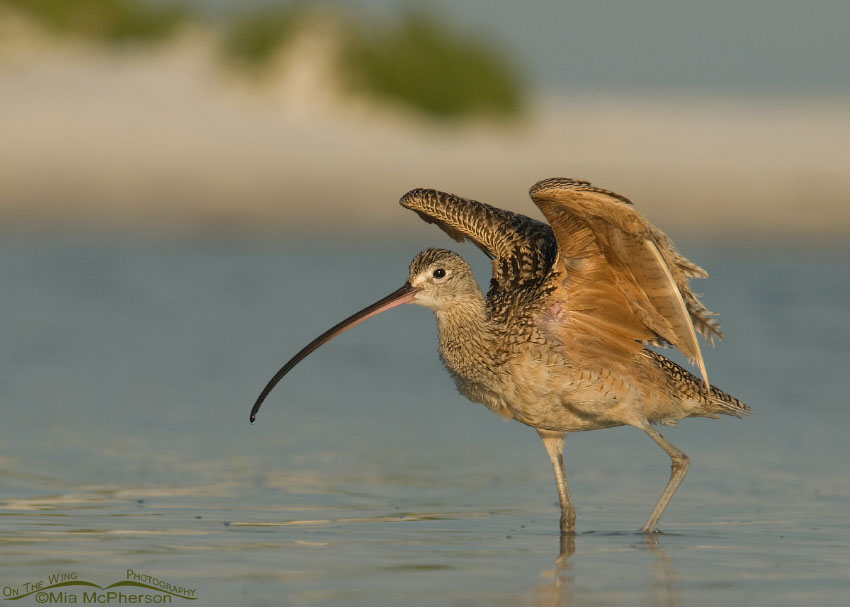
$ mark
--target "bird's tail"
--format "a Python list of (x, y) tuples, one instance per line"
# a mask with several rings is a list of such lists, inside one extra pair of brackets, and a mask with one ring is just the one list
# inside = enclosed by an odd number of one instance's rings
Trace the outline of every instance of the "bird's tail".
[(719, 414), (732, 415), (738, 417), (750, 414), (750, 408), (740, 400), (713, 385), (708, 390), (704, 381), (679, 365), (654, 351), (646, 349), (645, 353), (661, 367), (683, 399), (691, 403), (692, 409), (692, 415), (715, 417)]
[(712, 385), (710, 389), (710, 396), (706, 396), (710, 403), (717, 407), (719, 413), (740, 417), (744, 415), (749, 415), (750, 409), (747, 405), (735, 397)]

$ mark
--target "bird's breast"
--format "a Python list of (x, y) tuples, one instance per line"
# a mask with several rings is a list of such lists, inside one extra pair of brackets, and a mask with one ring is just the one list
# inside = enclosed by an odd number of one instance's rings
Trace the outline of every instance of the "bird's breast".
[(458, 374), (449, 369), (451, 375), (460, 394), (475, 403), (482, 404), (492, 411), (507, 419), (514, 419), (509, 403), (505, 399), (503, 393), (491, 384), (473, 380)]

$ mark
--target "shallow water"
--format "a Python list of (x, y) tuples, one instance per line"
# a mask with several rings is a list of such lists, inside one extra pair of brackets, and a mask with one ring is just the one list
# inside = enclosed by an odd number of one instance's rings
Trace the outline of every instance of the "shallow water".
[[(247, 423), (252, 400), (280, 364), (318, 332), (402, 284), (410, 257), (423, 246), (446, 243), (431, 233), (421, 243), (263, 242), (5, 235), (0, 242), (0, 317), (4, 318), (0, 402), (0, 591), (8, 605), (36, 605), (38, 593), (12, 600), (59, 571), (104, 587), (127, 578), (127, 569), (195, 591), (195, 601), (173, 596), (173, 603), (212, 605), (346, 604), (785, 605), (845, 605), (850, 594), (850, 477), (846, 434), (850, 419), (846, 380), (850, 371), (850, 249), (801, 251), (775, 246), (734, 247), (682, 242), (682, 250), (710, 270), (713, 278), (697, 286), (709, 308), (720, 313), (728, 341), (705, 351), (710, 378), (754, 407), (751, 418), (685, 421), (664, 434), (692, 458), (691, 472), (660, 522), (664, 532), (648, 541), (633, 532), (642, 524), (666, 481), (670, 460), (651, 440), (631, 428), (569, 435), (564, 457), (578, 516), (575, 545), (559, 545), (555, 489), (548, 460), (533, 430), (501, 419), (459, 397), (437, 359), (434, 320), (428, 311), (411, 305), (372, 319), (314, 353), (273, 392), (254, 427)], [(488, 262), (473, 248), (459, 248), (485, 279)], [(82, 601), (84, 586), (63, 587)]]

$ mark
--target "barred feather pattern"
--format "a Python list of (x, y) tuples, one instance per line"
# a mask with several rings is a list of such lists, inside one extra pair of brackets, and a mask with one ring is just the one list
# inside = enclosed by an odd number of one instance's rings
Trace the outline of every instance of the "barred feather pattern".
[(655, 361), (658, 366), (664, 370), (665, 374), (671, 381), (671, 387), (680, 396), (688, 398), (704, 403), (707, 409), (701, 414), (708, 417), (716, 417), (717, 410), (725, 414), (741, 417), (750, 413), (750, 408), (743, 402), (715, 386), (711, 386), (709, 394), (704, 391), (704, 386), (701, 380), (679, 365), (656, 352), (647, 350), (645, 354)]
[(431, 189), (414, 189), (404, 195), (399, 202), (402, 206), (414, 211), (425, 221), (436, 225), (458, 242), (469, 239), (493, 260), (493, 273), (490, 292), (505, 292), (538, 284), (545, 278), (552, 266), (557, 250), (551, 226), (523, 215), (500, 209), (484, 203)]

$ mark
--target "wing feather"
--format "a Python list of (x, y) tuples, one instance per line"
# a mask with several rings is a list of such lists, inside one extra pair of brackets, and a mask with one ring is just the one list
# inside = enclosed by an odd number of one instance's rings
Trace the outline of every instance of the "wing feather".
[(668, 237), (639, 214), (628, 199), (584, 181), (557, 178), (540, 181), (530, 189), (530, 196), (552, 226), (558, 246), (558, 255), (553, 267), (556, 284), (549, 303), (558, 303), (568, 310), (566, 321), (551, 327), (566, 343), (592, 336), (596, 348), (603, 347), (626, 354), (642, 348), (642, 343), (674, 345), (698, 365), (707, 387), (709, 383), (696, 334), (697, 330), (709, 339), (722, 336), (719, 327), (688, 285), (688, 277), (706, 277), (705, 271), (679, 254)]
[(543, 280), (550, 270), (555, 257), (556, 245), (552, 230), (548, 225), (525, 216), (493, 207), (484, 203), (431, 189), (415, 189), (405, 194), (399, 202), (403, 207), (413, 210), (425, 221), (436, 225), (458, 242), (468, 239), (493, 260), (493, 285), (498, 289), (505, 291)]
[(702, 376), (707, 387), (710, 387), (707, 372), (697, 339), (696, 333), (684, 300), (668, 267), (657, 246), (653, 240), (647, 239), (644, 244), (654, 257), (657, 267), (662, 269), (665, 276), (664, 280), (656, 283), (663, 286), (665, 292), (657, 295), (653, 300), (658, 310), (664, 318), (672, 321), (674, 335), (683, 337), (680, 347), (684, 353), (697, 362)]

